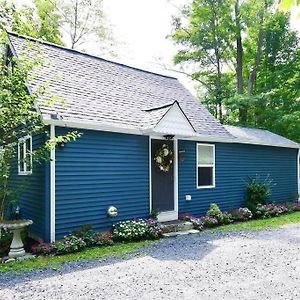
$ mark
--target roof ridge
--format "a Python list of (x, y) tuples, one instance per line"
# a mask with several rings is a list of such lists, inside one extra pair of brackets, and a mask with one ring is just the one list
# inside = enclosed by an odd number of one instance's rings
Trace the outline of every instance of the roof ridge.
[(42, 44), (68, 51), (73, 53), (82, 55), (97, 59), (117, 65), (128, 68), (154, 75), (171, 79), (178, 80), (178, 78), (171, 76), (162, 74), (132, 66), (119, 62), (118, 62), (103, 58), (99, 56), (91, 54), (81, 51), (73, 49), (60, 45), (55, 44), (50, 42), (35, 38), (25, 35), (21, 35), (15, 32), (9, 31), (7, 31), (8, 36), (12, 35), (16, 37), (32, 41)]

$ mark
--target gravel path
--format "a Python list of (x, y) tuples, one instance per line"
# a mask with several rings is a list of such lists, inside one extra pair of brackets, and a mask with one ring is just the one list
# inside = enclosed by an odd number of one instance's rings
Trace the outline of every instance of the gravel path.
[(0, 274), (0, 299), (65, 299), (160, 299), (256, 299), (300, 299), (300, 225), (255, 232), (204, 233), (172, 239), (165, 240), (128, 257), (101, 261), (90, 261), (66, 264), (60, 271), (47, 270), (31, 272), (20, 276), (9, 274)]

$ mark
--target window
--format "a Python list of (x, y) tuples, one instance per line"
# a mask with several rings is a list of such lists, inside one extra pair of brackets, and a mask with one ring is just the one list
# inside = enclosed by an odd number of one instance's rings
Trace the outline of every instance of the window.
[(25, 175), (32, 174), (32, 140), (31, 136), (25, 136), (27, 137), (20, 138), (18, 142), (18, 174), (21, 175)]
[(215, 147), (214, 145), (206, 144), (197, 144), (197, 188), (211, 188), (215, 187)]

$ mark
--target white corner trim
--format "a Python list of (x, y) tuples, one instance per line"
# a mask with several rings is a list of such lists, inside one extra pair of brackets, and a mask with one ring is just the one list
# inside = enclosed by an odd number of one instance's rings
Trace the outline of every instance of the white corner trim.
[[(55, 241), (55, 211), (55, 162), (55, 148), (53, 148), (50, 152), (50, 160), (51, 158), (50, 165), (50, 241), (53, 242)], [(56, 138), (55, 137), (55, 127), (54, 125), (50, 125), (50, 139)]]
[(300, 204), (300, 149), (298, 149), (297, 164), (297, 175), (298, 177), (297, 176), (298, 180), (298, 201)]

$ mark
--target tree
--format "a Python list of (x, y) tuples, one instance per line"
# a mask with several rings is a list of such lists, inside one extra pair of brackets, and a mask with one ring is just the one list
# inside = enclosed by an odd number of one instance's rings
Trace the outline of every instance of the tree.
[(207, 92), (207, 105), (211, 108), (214, 115), (222, 122), (223, 120), (223, 100), (226, 93), (226, 85), (228, 82), (228, 76), (224, 76), (225, 69), (231, 62), (232, 40), (234, 33), (232, 14), (233, 0), (197, 0), (192, 3), (190, 7), (185, 7), (182, 13), (188, 22), (185, 25), (182, 18), (174, 18), (173, 24), (174, 30), (172, 34), (172, 38), (177, 44), (181, 46), (181, 50), (177, 54), (174, 59), (175, 64), (187, 62), (195, 63), (196, 69), (192, 74), (192, 78), (200, 82)]
[(91, 38), (93, 36), (103, 41), (110, 39), (108, 30), (105, 26), (105, 18), (102, 5), (103, 1), (101, 0), (68, 0), (60, 2), (58, 7), (62, 15), (64, 25), (67, 29), (71, 42), (71, 49), (77, 48), (84, 43), (87, 38)]
[(53, 4), (52, 0), (34, 0), (35, 7), (31, 7), (24, 5), (20, 8), (17, 8), (14, 1), (0, 0), (0, 31), (4, 29), (13, 31), (21, 35), (25, 35), (40, 39), (57, 44), (62, 45), (64, 44), (62, 40), (62, 34), (60, 30), (61, 24), (61, 17), (58, 13), (55, 3)]
[(64, 45), (62, 32), (60, 28), (61, 28), (62, 24), (62, 18), (57, 8), (55, 0), (34, 0), (38, 17), (39, 25), (37, 34), (36, 38), (41, 38), (49, 42), (60, 45)]
[[(30, 135), (32, 136), (38, 133), (43, 133), (47, 134), (47, 128), (43, 122), (39, 112), (35, 108), (36, 101), (46, 92), (46, 88), (42, 86), (30, 94), (26, 82), (29, 75), (34, 77), (34, 72), (42, 62), (38, 54), (35, 60), (8, 58), (4, 56), (0, 63), (0, 222), (5, 217), (5, 213), (8, 202), (16, 200), (17, 193), (16, 189), (11, 189), (10, 181), (12, 180), (12, 170), (16, 160), (16, 149), (19, 137)], [(34, 163), (39, 163), (45, 160), (50, 160), (49, 151), (55, 147), (57, 143), (62, 141), (66, 142), (75, 139), (81, 135), (76, 132), (70, 132), (63, 136), (58, 136), (53, 139), (48, 138), (46, 142), (38, 148), (34, 150), (32, 154)], [(3, 33), (0, 37), (0, 44), (4, 49), (3, 54), (7, 46), (6, 38)], [(21, 162), (28, 160), (27, 152)]]

